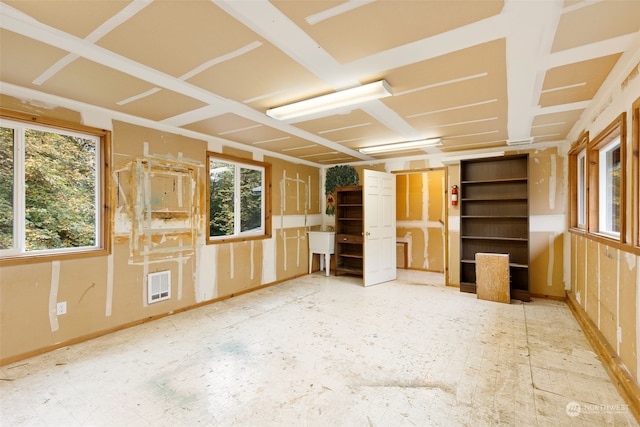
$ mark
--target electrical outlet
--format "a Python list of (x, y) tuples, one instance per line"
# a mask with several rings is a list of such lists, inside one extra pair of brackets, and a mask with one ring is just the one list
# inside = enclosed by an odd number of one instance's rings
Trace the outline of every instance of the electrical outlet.
[(62, 315), (67, 313), (67, 305), (66, 300), (65, 302), (61, 302), (57, 303), (57, 315)]

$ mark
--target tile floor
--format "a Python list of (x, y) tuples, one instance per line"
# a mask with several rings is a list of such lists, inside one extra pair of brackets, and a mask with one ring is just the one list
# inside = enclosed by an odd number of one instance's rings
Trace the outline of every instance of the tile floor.
[(363, 289), (358, 278), (344, 276), (327, 278), (318, 273), (16, 363), (0, 368), (0, 425), (5, 426), (369, 426), (466, 426), (637, 425), (564, 303), (542, 300), (524, 304), (514, 300), (510, 305), (483, 301), (442, 284), (441, 276), (399, 271), (399, 280)]

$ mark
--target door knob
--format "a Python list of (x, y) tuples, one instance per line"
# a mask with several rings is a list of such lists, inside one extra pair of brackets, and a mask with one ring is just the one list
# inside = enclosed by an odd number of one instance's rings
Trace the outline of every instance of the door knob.
[(366, 236), (370, 236), (370, 232), (366, 232), (365, 235)]

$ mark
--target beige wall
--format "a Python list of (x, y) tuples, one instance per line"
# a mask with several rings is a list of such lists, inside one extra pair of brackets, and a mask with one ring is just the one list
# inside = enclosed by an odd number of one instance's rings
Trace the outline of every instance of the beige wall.
[[(265, 158), (272, 166), (272, 239), (212, 245), (205, 245), (206, 156), (207, 142), (140, 126), (113, 121), (112, 204), (113, 210), (112, 253), (108, 256), (52, 261), (0, 267), (0, 362), (4, 363), (66, 343), (73, 342), (222, 297), (305, 274), (308, 267), (308, 249), (305, 232), (311, 224), (320, 222), (319, 169), (274, 158)], [(172, 296), (171, 300), (150, 304), (146, 303), (146, 276), (150, 272), (171, 270)], [(35, 113), (78, 122), (81, 116), (65, 110), (53, 109)], [(33, 108), (14, 99), (2, 97), (2, 106), (33, 113)], [(175, 179), (183, 180), (183, 201), (167, 182)], [(251, 158), (251, 152), (223, 147), (224, 153)], [(55, 304), (67, 301), (67, 315), (55, 315)], [(145, 220), (146, 209), (153, 209), (151, 222)], [(305, 195), (307, 202), (297, 200), (297, 194)], [(139, 203), (149, 195), (148, 203)]]

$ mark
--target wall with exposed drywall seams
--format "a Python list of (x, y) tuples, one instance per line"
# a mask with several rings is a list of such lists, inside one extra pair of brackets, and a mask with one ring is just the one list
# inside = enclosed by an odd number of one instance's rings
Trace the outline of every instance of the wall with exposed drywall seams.
[[(0, 362), (5, 363), (65, 344), (89, 338), (152, 318), (188, 308), (201, 303), (305, 274), (308, 268), (307, 230), (320, 227), (320, 169), (275, 158), (259, 158), (272, 165), (272, 236), (266, 239), (206, 245), (206, 151), (210, 150), (245, 158), (254, 158), (252, 153), (146, 127), (103, 119), (101, 125), (108, 124), (113, 132), (112, 169), (110, 203), (113, 210), (111, 255), (5, 266), (0, 267)], [(147, 303), (147, 273), (171, 271), (171, 299), (156, 303)], [(2, 107), (80, 123), (83, 115), (64, 109), (35, 109), (28, 103), (3, 96)], [(56, 315), (56, 303), (67, 302), (67, 314)]]

